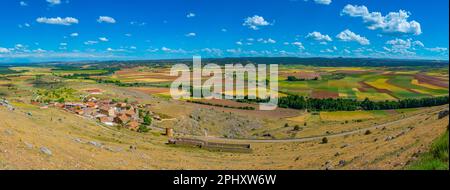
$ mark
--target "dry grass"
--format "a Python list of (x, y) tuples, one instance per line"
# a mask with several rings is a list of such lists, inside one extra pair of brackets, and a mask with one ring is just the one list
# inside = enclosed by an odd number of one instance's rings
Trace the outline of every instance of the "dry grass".
[(379, 117), (385, 116), (386, 115), (376, 113), (371, 111), (338, 111), (336, 112), (321, 112), (320, 114), (320, 118), (325, 121), (347, 121), (358, 120), (373, 119)]
[[(155, 131), (148, 134), (142, 134), (114, 128), (107, 128), (99, 126), (92, 122), (62, 111), (53, 109), (40, 110), (36, 108), (24, 108), (20, 108), (12, 113), (0, 107), (0, 117), (4, 119), (0, 123), (0, 150), (2, 150), (0, 168), (7, 169), (324, 169), (324, 163), (329, 161), (334, 168), (338, 168), (337, 163), (341, 160), (346, 160), (348, 164), (341, 167), (345, 169), (362, 169), (367, 168), (390, 169), (401, 168), (414, 152), (424, 148), (420, 144), (427, 145), (445, 129), (448, 123), (448, 119), (436, 120), (435, 112), (423, 110), (423, 114), (390, 127), (386, 130), (377, 129), (370, 135), (357, 134), (346, 137), (329, 138), (329, 143), (322, 145), (318, 142), (288, 143), (251, 143), (255, 152), (248, 154), (209, 152), (198, 149), (171, 147), (164, 144), (167, 139)], [(383, 141), (388, 136), (395, 136), (409, 127), (415, 127), (402, 136), (390, 141)], [(39, 152), (39, 147), (47, 147), (53, 152), (52, 157)], [(79, 139), (85, 142), (94, 141), (103, 144), (103, 148), (94, 146), (88, 143), (77, 142), (73, 139)], [(106, 147), (121, 150), (117, 152), (107, 150)], [(26, 112), (32, 112), (33, 116), (26, 116)], [(350, 144), (345, 148), (339, 148), (344, 144)], [(335, 156), (336, 152), (340, 152), (340, 156)], [(130, 149), (130, 145), (137, 148)], [(399, 151), (402, 146), (405, 150)], [(33, 144), (31, 148), (26, 145)]]

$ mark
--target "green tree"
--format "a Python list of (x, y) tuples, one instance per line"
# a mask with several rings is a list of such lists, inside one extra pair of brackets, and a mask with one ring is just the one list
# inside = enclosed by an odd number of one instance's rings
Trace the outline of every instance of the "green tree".
[(147, 126), (148, 126), (152, 124), (152, 119), (148, 113), (144, 116), (143, 120), (143, 124)]

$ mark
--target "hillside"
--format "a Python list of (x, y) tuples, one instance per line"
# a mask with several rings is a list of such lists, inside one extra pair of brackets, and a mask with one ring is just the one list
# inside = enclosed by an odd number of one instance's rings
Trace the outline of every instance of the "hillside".
[(328, 144), (320, 144), (320, 140), (307, 140), (303, 142), (267, 142), (249, 141), (254, 151), (250, 154), (212, 152), (191, 148), (174, 147), (166, 145), (167, 138), (160, 135), (160, 131), (153, 131), (147, 134), (142, 134), (116, 128), (108, 128), (100, 126), (93, 122), (63, 111), (51, 108), (47, 109), (41, 109), (33, 106), (16, 104), (16, 110), (12, 111), (0, 106), (0, 169), (326, 169), (370, 169), (400, 169), (419, 152), (426, 150), (433, 140), (444, 132), (448, 124), (448, 117), (438, 120), (436, 114), (442, 107), (424, 109), (407, 118), (388, 125), (380, 129), (372, 129), (370, 134), (358, 133), (341, 136), (330, 136)]

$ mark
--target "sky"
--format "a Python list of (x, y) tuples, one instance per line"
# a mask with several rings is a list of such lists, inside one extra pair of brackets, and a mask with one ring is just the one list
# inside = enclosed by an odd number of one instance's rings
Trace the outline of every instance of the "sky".
[(1, 0), (0, 8), (0, 63), (25, 62), (96, 60), (129, 60), (189, 58), (195, 55), (212, 58), (221, 57), (247, 57), (251, 56), (282, 57), (359, 57), (417, 59), (433, 59), (448, 60), (449, 52), (449, 1), (445, 0), (319, 0)]

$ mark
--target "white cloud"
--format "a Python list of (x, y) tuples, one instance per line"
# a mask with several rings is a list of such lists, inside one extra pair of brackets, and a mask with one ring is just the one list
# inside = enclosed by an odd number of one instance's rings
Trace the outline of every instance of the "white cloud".
[(436, 47), (432, 48), (424, 48), (427, 50), (433, 52), (439, 52), (440, 53), (449, 51), (448, 50), (448, 48), (440, 47)]
[(130, 22), (131, 25), (140, 26), (145, 26), (148, 24), (145, 22), (141, 22), (134, 21)]
[(67, 46), (69, 44), (65, 43), (60, 43), (60, 46)]
[(0, 47), (0, 53), (10, 53), (11, 52), (8, 48)]
[(332, 3), (332, 0), (314, 0), (315, 3), (320, 4), (328, 5)]
[(196, 33), (190, 32), (192, 33), (188, 33), (184, 36), (189, 37), (195, 37), (196, 35)]
[(98, 44), (98, 41), (87, 41), (83, 43), (86, 45), (91, 45)]
[(405, 40), (396, 38), (398, 39), (396, 39), (390, 40), (386, 42), (386, 45), (390, 45), (390, 48), (386, 47), (383, 47), (384, 50), (388, 52), (403, 55), (413, 55), (417, 54), (413, 51), (417, 49), (414, 47), (424, 47), (424, 45), (422, 42), (418, 41), (414, 41), (410, 38)]
[(266, 44), (275, 44), (276, 42), (277, 41), (270, 38), (266, 39), (260, 38), (256, 41)]
[(127, 50), (120, 48), (119, 49), (107, 48), (106, 50), (110, 52), (126, 52)]
[(16, 44), (15, 47), (15, 49), (23, 49), (26, 47), (22, 44)]
[(35, 50), (32, 51), (35, 53), (45, 53), (48, 51), (43, 49), (39, 48)]
[(270, 23), (265, 20), (262, 16), (254, 15), (253, 17), (249, 17), (244, 20), (243, 26), (246, 26), (251, 29), (255, 30), (259, 30), (260, 28), (261, 27), (270, 25)]
[(329, 35), (324, 35), (319, 32), (315, 31), (310, 33), (306, 36), (306, 38), (311, 39), (313, 39), (317, 41), (323, 41), (321, 42), (327, 41), (325, 42), (330, 42), (332, 41), (331, 37), (327, 36)]
[(237, 41), (236, 44), (238, 45), (242, 45), (244, 44), (240, 41)]
[(188, 52), (182, 49), (171, 49), (166, 47), (162, 47), (161, 50), (167, 53), (186, 53)]
[(357, 42), (362, 45), (369, 45), (370, 43), (370, 41), (366, 38), (362, 36), (356, 34), (348, 29), (346, 29), (337, 35), (336, 38), (340, 39), (342, 41), (348, 42), (353, 41)]
[(267, 43), (271, 43), (272, 44), (276, 43), (276, 41), (270, 38), (268, 40), (267, 38)]
[(108, 23), (112, 24), (116, 23), (116, 20), (114, 18), (107, 16), (100, 16), (97, 20), (97, 22), (102, 23)]
[(335, 51), (332, 49), (326, 48), (328, 49), (320, 50), (321, 53), (332, 53)]
[(25, 24), (19, 24), (18, 27), (21, 28), (28, 28), (32, 26), (28, 23), (23, 23)]
[(73, 37), (78, 37), (79, 35), (79, 33), (71, 33), (70, 36)]
[(103, 42), (108, 42), (110, 40), (105, 37), (100, 37), (99, 40)]
[(160, 50), (156, 48), (154, 48), (152, 49), (152, 48), (145, 50), (148, 52), (156, 52)]
[(409, 16), (410, 18), (411, 13), (403, 10), (399, 10), (398, 12), (390, 12), (384, 16), (379, 12), (370, 12), (366, 6), (357, 6), (348, 4), (344, 8), (341, 13), (341, 15), (348, 15), (352, 17), (361, 17), (365, 23), (369, 23), (368, 28), (371, 30), (381, 29), (384, 33), (399, 33), (419, 35), (422, 33), (420, 23), (414, 20), (412, 21), (408, 21)]
[(61, 0), (45, 0), (51, 5), (57, 5), (61, 4)]
[(401, 48), (407, 49), (412, 47), (415, 46), (424, 47), (424, 44), (420, 41), (414, 41), (410, 38), (406, 40), (400, 39), (397, 38), (397, 39), (387, 41), (386, 44)]
[(128, 33), (124, 35), (127, 37), (131, 37), (132, 35), (133, 34)]
[(20, 6), (28, 6), (28, 4), (26, 2), (22, 1), (19, 2)]
[(195, 13), (189, 13), (185, 16), (188, 18), (192, 18), (196, 16)]
[(239, 54), (243, 51), (239, 48), (237, 49), (227, 49), (226, 51), (229, 53), (235, 54)]
[(17, 52), (9, 54), (0, 54), (0, 58), (13, 59), (18, 59), (23, 58), (32, 59), (38, 61), (51, 61), (56, 59), (65, 60), (109, 60), (119, 58), (126, 58), (122, 56), (118, 56), (110, 53), (95, 53), (91, 51), (87, 52), (82, 52), (74, 50), (75, 51), (69, 52), (64, 52), (46, 51), (41, 49), (37, 49), (37, 50), (26, 52)]
[(386, 47), (383, 47), (384, 50), (390, 53), (407, 56), (415, 55), (416, 53), (411, 51), (408, 49), (399, 48), (395, 47), (390, 48)]
[(220, 30), (223, 32), (227, 32), (227, 29), (223, 28)]
[(420, 41), (414, 41), (413, 44), (415, 46), (425, 47), (425, 45)]
[(205, 48), (201, 50), (201, 51), (209, 54), (215, 56), (221, 56), (223, 55), (223, 51), (221, 49), (213, 48)]
[(300, 42), (292, 42), (294, 43), (290, 43), (295, 46), (301, 50), (304, 50), (305, 49), (302, 43)]
[(59, 17), (53, 18), (40, 17), (35, 20), (39, 23), (49, 24), (60, 25), (64, 25), (68, 26), (73, 24), (77, 24), (79, 23), (78, 19), (71, 17), (67, 17), (63, 18)]

